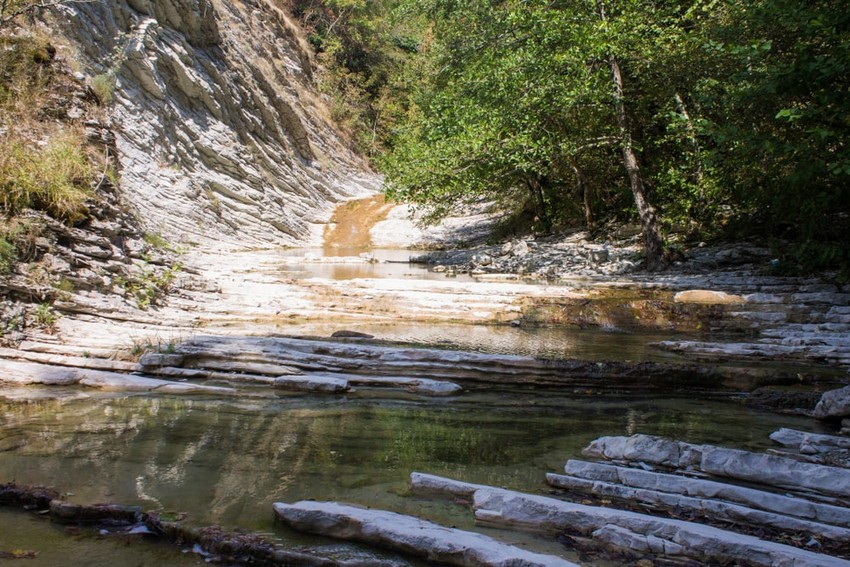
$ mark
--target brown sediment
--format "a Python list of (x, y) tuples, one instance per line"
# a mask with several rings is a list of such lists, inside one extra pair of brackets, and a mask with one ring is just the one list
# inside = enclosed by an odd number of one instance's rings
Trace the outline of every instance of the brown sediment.
[(371, 245), (370, 229), (377, 223), (385, 219), (394, 205), (386, 202), (382, 193), (367, 198), (346, 202), (338, 206), (331, 221), (326, 227), (324, 233), (324, 251), (326, 255), (336, 255), (340, 249), (368, 249)]

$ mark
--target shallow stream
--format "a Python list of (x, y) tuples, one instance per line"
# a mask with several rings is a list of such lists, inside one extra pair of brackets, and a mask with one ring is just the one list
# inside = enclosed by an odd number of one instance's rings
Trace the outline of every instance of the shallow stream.
[[(768, 435), (780, 426), (810, 428), (810, 420), (753, 411), (734, 401), (589, 397), (576, 398), (551, 390), (518, 389), (507, 391), (475, 391), (454, 400), (435, 400), (399, 395), (378, 399), (370, 391), (341, 397), (275, 396), (238, 401), (141, 396), (109, 397), (0, 406), (0, 478), (28, 484), (45, 484), (66, 492), (70, 500), (83, 503), (114, 502), (189, 514), (186, 520), (195, 525), (220, 525), (263, 533), (290, 545), (322, 547), (335, 544), (293, 534), (274, 524), (270, 505), (276, 501), (292, 502), (303, 499), (334, 500), (418, 515), (472, 530), (471, 513), (449, 502), (420, 500), (406, 495), (409, 472), (419, 471), (530, 492), (545, 492), (544, 472), (560, 471), (566, 459), (580, 457), (581, 448), (597, 436), (651, 433), (692, 441), (758, 449), (770, 446)], [(99, 541), (67, 533), (24, 514), (4, 511), (0, 517), (0, 550), (31, 549), (40, 554), (27, 565), (78, 565), (77, 560), (55, 561), (54, 547), (101, 548)], [(157, 559), (169, 550), (135, 545), (133, 554), (117, 555), (110, 565), (182, 564), (196, 559), (181, 554), (179, 561)], [(526, 544), (548, 551), (560, 551), (551, 544)], [(33, 531), (46, 530), (47, 537), (33, 539)]]
[[(811, 419), (755, 411), (734, 400), (624, 397), (596, 394), (577, 396), (567, 390), (482, 387), (450, 399), (423, 398), (409, 393), (364, 389), (340, 396), (297, 395), (258, 390), (239, 400), (141, 395), (98, 395), (82, 398), (72, 389), (64, 398), (26, 403), (0, 403), (0, 482), (49, 485), (67, 494), (69, 500), (86, 504), (109, 502), (187, 513), (186, 522), (195, 526), (218, 525), (260, 533), (289, 546), (321, 550), (334, 555), (373, 553), (323, 539), (294, 534), (273, 522), (272, 502), (308, 499), (341, 501), (417, 515), (443, 524), (477, 530), (545, 552), (576, 558), (556, 543), (474, 527), (470, 511), (449, 501), (419, 499), (408, 495), (407, 480), (413, 470), (534, 493), (546, 493), (545, 472), (560, 472), (567, 458), (581, 458), (581, 448), (602, 435), (656, 434), (689, 441), (760, 450), (771, 447), (768, 435), (780, 427), (812, 429)], [(640, 360), (677, 358), (647, 346), (670, 335), (461, 325), (396, 325), (364, 324), (353, 329), (374, 334), (379, 340), (493, 352), (590, 359)], [(5, 553), (35, 553), (23, 561), (32, 566), (97, 565), (123, 566), (203, 564), (203, 557), (178, 548), (54, 525), (41, 516), (0, 508), (0, 564)], [(369, 264), (290, 263), (281, 278), (445, 277), (405, 263), (409, 251), (395, 251), (387, 259), (402, 262)], [(287, 328), (286, 334), (328, 335), (339, 327), (311, 323)]]

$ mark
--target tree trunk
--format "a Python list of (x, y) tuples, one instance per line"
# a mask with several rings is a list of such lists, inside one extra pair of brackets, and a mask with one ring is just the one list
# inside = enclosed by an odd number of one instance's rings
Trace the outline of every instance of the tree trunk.
[(573, 170), (576, 177), (576, 186), (578, 193), (582, 198), (583, 208), (586, 226), (589, 230), (594, 230), (596, 226), (591, 207), (589, 191), (584, 183), (583, 175), (576, 165), (571, 164), (570, 166)]
[[(616, 57), (612, 54), (607, 57), (612, 79), (612, 92), (617, 121), (620, 132), (623, 163), (628, 174), (632, 191), (640, 218), (646, 256), (646, 266), (648, 270), (656, 270), (663, 267), (666, 263), (662, 239), (660, 235), (655, 208), (649, 203), (646, 193), (646, 189), (640, 173), (639, 163), (633, 147), (625, 104), (622, 75)], [(604, 0), (597, 0), (599, 16), (604, 21), (606, 17)]]
[(533, 203), (535, 217), (532, 224), (533, 230), (548, 233), (551, 229), (551, 222), (547, 210), (543, 188), (547, 181), (546, 176), (536, 176), (526, 181)]

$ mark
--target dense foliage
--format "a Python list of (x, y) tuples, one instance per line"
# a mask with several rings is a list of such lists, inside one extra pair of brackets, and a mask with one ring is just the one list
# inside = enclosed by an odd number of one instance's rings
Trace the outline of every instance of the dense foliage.
[(387, 176), (390, 196), (425, 205), (436, 218), (464, 202), (490, 199), (515, 212), (515, 220), (538, 232), (581, 221), (590, 226), (609, 219), (645, 218), (635, 191), (643, 190), (647, 207), (657, 207), (663, 233), (679, 228), (699, 237), (723, 233), (764, 238), (767, 243), (792, 242), (781, 250), (796, 268), (847, 267), (850, 261), (846, 235), (850, 226), (850, 91), (850, 13), (840, 0), (675, 0), (668, 2), (636, 0), (296, 0), (295, 11), (313, 30), (313, 43), (325, 56), (328, 88), (349, 105), (354, 127)]

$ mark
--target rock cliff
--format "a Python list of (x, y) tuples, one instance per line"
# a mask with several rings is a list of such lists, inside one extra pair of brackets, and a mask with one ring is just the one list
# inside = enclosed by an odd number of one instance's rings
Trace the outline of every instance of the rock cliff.
[(108, 2), (72, 3), (62, 7), (56, 22), (77, 47), (89, 79), (111, 88), (109, 114), (116, 137), (124, 197), (147, 228), (173, 242), (216, 244), (225, 246), (288, 245), (316, 242), (321, 236), (320, 224), (328, 220), (335, 202), (376, 192), (380, 181), (340, 140), (313, 81), (313, 56), (301, 33), (274, 0), (116, 0)]

